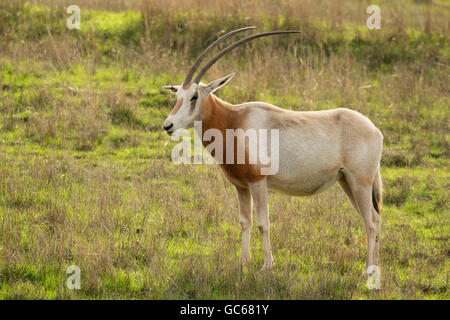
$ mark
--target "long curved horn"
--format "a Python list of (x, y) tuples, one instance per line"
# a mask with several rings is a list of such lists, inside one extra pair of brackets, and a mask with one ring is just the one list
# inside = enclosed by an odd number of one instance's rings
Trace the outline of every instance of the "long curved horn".
[(285, 31), (275, 31), (257, 34), (242, 39), (230, 45), (221, 51), (215, 56), (211, 59), (208, 62), (201, 70), (197, 75), (194, 81), (194, 82), (198, 84), (203, 76), (214, 63), (216, 62), (224, 55), (228, 52), (241, 45), (245, 43), (254, 39), (266, 36), (279, 34), (296, 33), (300, 33), (300, 31), (292, 30), (289, 30)]
[(206, 55), (222, 41), (228, 38), (237, 33), (256, 28), (255, 26), (249, 26), (251, 27), (246, 27), (234, 30), (226, 34), (219, 38), (215, 41), (209, 46), (199, 55), (191, 68), (188, 73), (184, 81), (185, 84), (191, 83), (190, 82), (196, 70)]

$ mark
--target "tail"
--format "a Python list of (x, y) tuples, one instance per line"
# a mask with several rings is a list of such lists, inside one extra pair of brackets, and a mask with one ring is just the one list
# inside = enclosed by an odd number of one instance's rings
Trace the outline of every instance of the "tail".
[[(373, 206), (377, 213), (381, 216), (382, 200), (382, 182), (380, 172), (380, 167), (378, 166), (375, 176), (375, 177), (372, 189), (372, 200)], [(367, 244), (367, 237), (368, 236), (364, 235), (364, 242), (366, 246)]]
[(373, 185), (372, 192), (372, 201), (374, 208), (377, 212), (380, 216), (381, 215), (382, 201), (382, 182), (380, 172), (380, 167), (378, 166)]

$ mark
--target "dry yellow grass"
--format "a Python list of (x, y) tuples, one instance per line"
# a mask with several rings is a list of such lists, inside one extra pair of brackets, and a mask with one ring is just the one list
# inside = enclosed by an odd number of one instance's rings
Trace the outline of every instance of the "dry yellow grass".
[[(82, 9), (82, 31), (66, 31), (64, 8), (70, 1), (48, 0), (0, 4), (0, 298), (104, 298), (173, 299), (186, 298), (361, 299), (448, 299), (449, 249), (448, 170), (449, 166), (448, 7), (444, 2), (381, 1), (383, 30), (370, 33), (365, 29), (366, 1), (261, 1), (257, 6), (251, 1), (76, 1)], [(230, 54), (208, 72), (206, 81), (234, 72), (238, 74), (218, 95), (231, 103), (260, 99), (293, 110), (316, 110), (346, 106), (364, 113), (384, 132), (385, 142), (382, 172), (385, 188), (382, 264), (382, 291), (368, 291), (361, 279), (365, 256), (362, 222), (338, 187), (312, 198), (299, 198), (270, 194), (273, 251), (277, 266), (273, 273), (259, 274), (262, 259), (260, 237), (256, 229), (252, 233), (252, 265), (244, 272), (237, 267), (240, 242), (237, 203), (233, 189), (216, 166), (177, 166), (170, 162), (171, 143), (160, 127), (175, 101), (160, 89), (162, 85), (179, 84), (197, 53), (223, 30), (249, 24), (258, 25), (258, 31), (281, 28), (301, 28), (301, 37), (258, 41)], [(82, 289), (74, 292), (65, 288), (66, 268), (73, 263), (81, 267)]]

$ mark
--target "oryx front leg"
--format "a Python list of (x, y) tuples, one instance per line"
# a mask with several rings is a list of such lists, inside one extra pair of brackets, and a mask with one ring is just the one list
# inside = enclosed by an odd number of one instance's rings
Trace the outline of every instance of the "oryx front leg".
[(252, 215), (251, 217), (252, 207), (250, 191), (248, 189), (239, 187), (236, 186), (237, 195), (238, 195), (240, 215), (240, 221), (242, 229), (242, 246), (241, 257), (240, 261), (241, 265), (247, 265), (250, 261), (250, 238), (252, 223)]
[(261, 270), (266, 270), (274, 268), (274, 263), (271, 250), (270, 241), (270, 233), (268, 202), (268, 192), (266, 178), (258, 182), (249, 184), (249, 189), (255, 205), (255, 210), (257, 222), (258, 227), (261, 233), (264, 251), (264, 264)]

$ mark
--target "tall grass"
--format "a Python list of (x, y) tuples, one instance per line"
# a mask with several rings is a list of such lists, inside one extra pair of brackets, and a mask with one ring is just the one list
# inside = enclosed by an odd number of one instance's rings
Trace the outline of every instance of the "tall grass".
[[(231, 298), (319, 299), (380, 298), (395, 299), (448, 298), (449, 250), (448, 192), (449, 144), (448, 29), (449, 8), (444, 1), (377, 1), (381, 8), (382, 30), (369, 31), (365, 26), (367, 1), (261, 1), (257, 6), (251, 1), (76, 1), (82, 11), (81, 30), (66, 30), (64, 9), (71, 1), (45, 0), (0, 3), (0, 297), (6, 298)], [(367, 290), (360, 277), (364, 267), (363, 223), (338, 187), (312, 198), (293, 198), (278, 194), (270, 194), (273, 251), (277, 268), (271, 273), (258, 273), (263, 260), (258, 230), (252, 233), (252, 265), (244, 271), (237, 268), (240, 234), (235, 192), (216, 166), (177, 166), (170, 162), (171, 143), (160, 127), (175, 102), (161, 89), (162, 85), (179, 84), (198, 53), (223, 32), (246, 25), (256, 25), (259, 31), (278, 29), (300, 29), (301, 35), (258, 40), (226, 56), (207, 73), (205, 82), (236, 71), (237, 75), (218, 95), (233, 104), (256, 99), (294, 110), (319, 110), (345, 106), (366, 114), (383, 132), (385, 139), (382, 168), (385, 190), (382, 263), (383, 289), (376, 292)], [(82, 268), (82, 290), (72, 292), (65, 287), (65, 269), (73, 263)]]

